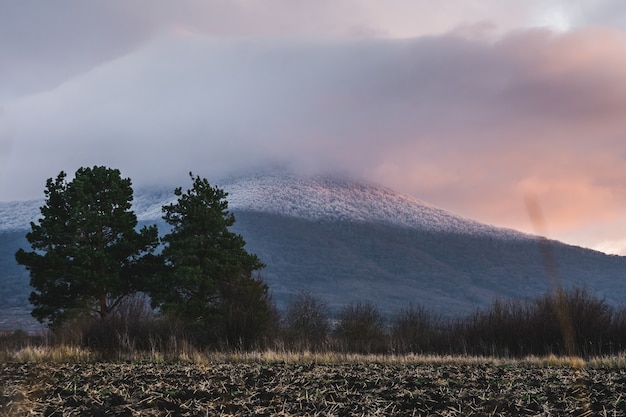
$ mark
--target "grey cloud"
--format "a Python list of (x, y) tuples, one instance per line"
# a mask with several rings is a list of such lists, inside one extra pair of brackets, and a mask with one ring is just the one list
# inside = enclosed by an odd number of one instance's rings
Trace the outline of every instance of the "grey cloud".
[[(526, 48), (523, 60), (509, 52), (520, 45), (508, 40), (493, 44), (444, 36), (411, 40), (359, 41), (213, 40), (201, 37), (165, 37), (144, 49), (97, 68), (45, 94), (26, 99), (12, 106), (13, 117), (24, 121), (33, 116), (37, 123), (20, 125), (19, 139), (26, 156), (26, 149), (35, 144), (49, 162), (56, 149), (72, 149), (71, 155), (60, 152), (56, 163), (98, 158), (134, 166), (143, 154), (146, 160), (167, 160), (177, 170), (186, 165), (244, 165), (268, 158), (284, 159), (307, 165), (343, 164), (359, 172), (366, 171), (388, 149), (434, 140), (453, 150), (492, 147), (502, 140), (502, 134), (513, 126), (516, 133), (535, 124), (541, 129), (553, 124), (560, 126), (572, 113), (559, 114), (565, 106), (585, 108), (591, 95), (597, 99), (592, 106), (599, 106), (609, 85), (599, 91), (592, 68), (571, 83), (536, 75), (533, 67), (543, 51)], [(416, 162), (430, 155), (418, 155)]]
[(59, 2), (34, 2), (6, 1), (0, 2), (0, 49), (2, 56), (0, 63), (0, 100), (51, 88), (93, 67), (130, 51), (150, 36), (151, 29), (132, 17), (138, 13), (130, 14), (121, 7), (126, 2), (117, 2), (118, 6), (113, 6), (114, 2), (87, 2), (76, 0), (63, 0)]
[[(33, 164), (41, 168), (99, 159), (129, 166), (145, 166), (149, 173), (151, 161), (168, 160), (169, 170), (185, 170), (184, 165), (195, 167), (228, 165), (243, 166), (269, 158), (293, 161), (295, 165), (316, 166), (345, 165), (355, 170), (376, 161), (376, 155), (390, 145), (419, 140), (414, 134), (425, 135), (458, 127), (458, 120), (468, 118), (462, 110), (487, 81), (489, 62), (466, 53), (456, 58), (462, 48), (453, 40), (349, 42), (316, 42), (240, 40), (222, 41), (184, 38), (163, 38), (150, 47), (97, 68), (47, 93), (25, 99), (12, 106), (11, 115), (19, 126), (20, 147), (15, 152), (16, 160), (34, 155), (28, 149), (38, 149), (42, 159)], [(460, 67), (466, 73), (451, 70), (455, 63), (466, 63)], [(30, 118), (38, 121), (33, 124), (24, 123)], [(476, 85), (466, 84), (470, 76)]]
[(382, 3), (377, 0), (260, 0), (251, 2), (246, 0), (176, 1), (162, 0), (106, 1), (59, 0), (52, 2), (0, 1), (0, 100), (50, 89), (92, 68), (130, 53), (164, 34), (176, 32), (215, 37), (345, 37), (370, 38), (374, 36), (406, 37), (439, 34), (455, 30), (475, 33), (477, 27), (497, 29), (501, 33), (516, 28), (532, 26), (533, 16), (555, 4), (564, 9), (585, 9), (592, 22), (581, 21), (577, 24), (596, 23), (611, 15), (607, 12), (621, 3), (614, 1), (595, 2), (594, 6), (558, 1), (528, 0), (503, 3), (496, 0), (471, 1), (441, 0), (435, 8), (428, 2), (408, 0), (390, 0)]
[(93, 68), (131, 53), (158, 37), (174, 33), (192, 33), (214, 37), (287, 36), (333, 35), (350, 33), (349, 25), (343, 21), (357, 15), (355, 11), (357, 3), (352, 2), (267, 0), (255, 2), (240, 0), (213, 0), (209, 1), (181, 0), (174, 2), (166, 0), (105, 1), (60, 0), (53, 2), (0, 1), (0, 101), (53, 88)]

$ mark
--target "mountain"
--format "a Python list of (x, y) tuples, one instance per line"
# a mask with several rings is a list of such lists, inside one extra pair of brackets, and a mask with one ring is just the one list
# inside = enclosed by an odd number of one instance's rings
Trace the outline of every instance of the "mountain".
[[(243, 235), (249, 251), (258, 255), (267, 266), (262, 273), (279, 308), (285, 308), (292, 294), (305, 289), (325, 300), (335, 310), (352, 301), (370, 300), (386, 314), (391, 314), (408, 305), (421, 305), (447, 316), (461, 315), (490, 304), (495, 297), (533, 298), (550, 290), (550, 278), (546, 274), (546, 252), (557, 268), (563, 287), (582, 286), (613, 304), (623, 304), (626, 300), (626, 259), (525, 234), (513, 230), (494, 227), (461, 217), (385, 188), (350, 179), (334, 177), (302, 177), (281, 173), (274, 173), (223, 180), (215, 183), (229, 192), (229, 205), (237, 220), (233, 230)], [(29, 327), (33, 322), (28, 320), (28, 275), (12, 260), (17, 247), (28, 247), (24, 237), (30, 221), (37, 218), (40, 201), (0, 203), (0, 325), (0, 329), (19, 323)], [(156, 223), (162, 231), (167, 228), (160, 218), (162, 205), (176, 200), (169, 189), (136, 190), (134, 209), (142, 225)]]

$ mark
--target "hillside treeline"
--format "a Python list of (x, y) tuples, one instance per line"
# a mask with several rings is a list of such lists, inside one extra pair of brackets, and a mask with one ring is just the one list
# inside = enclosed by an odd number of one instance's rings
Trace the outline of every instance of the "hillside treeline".
[[(417, 354), (522, 357), (533, 355), (577, 355), (586, 357), (616, 354), (626, 349), (626, 310), (613, 307), (584, 289), (574, 289), (525, 301), (511, 300), (496, 300), (489, 308), (478, 310), (466, 317), (446, 319), (417, 305), (405, 307), (392, 317), (386, 319), (372, 302), (357, 302), (346, 305), (333, 314), (324, 302), (309, 293), (303, 292), (293, 297), (287, 309), (281, 313), (274, 309), (271, 321), (262, 330), (241, 328), (237, 339), (231, 334), (219, 334), (219, 329), (208, 338), (206, 333), (194, 334), (188, 325), (154, 313), (144, 298), (137, 297), (129, 301), (116, 316), (105, 320), (85, 318), (71, 322), (39, 338), (41, 343), (75, 345), (91, 349), (107, 357), (139, 352), (173, 354), (183, 347), (200, 350), (237, 351), (268, 349), (295, 352), (323, 352), (377, 354)], [(2, 336), (3, 347), (14, 349), (33, 342), (34, 338), (20, 331)]]

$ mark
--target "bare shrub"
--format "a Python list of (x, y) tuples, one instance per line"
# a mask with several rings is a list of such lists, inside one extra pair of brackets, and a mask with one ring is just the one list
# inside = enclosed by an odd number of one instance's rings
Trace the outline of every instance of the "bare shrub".
[(564, 354), (581, 354), (585, 356), (601, 354), (605, 344), (613, 337), (611, 330), (613, 319), (615, 312), (605, 301), (594, 296), (584, 289), (575, 289), (568, 291), (561, 290), (553, 294), (544, 296), (536, 300), (533, 306), (533, 322), (537, 330), (536, 338), (540, 337), (549, 352), (545, 353)]
[(372, 353), (382, 353), (389, 350), (388, 339), (385, 329), (385, 322), (384, 318), (376, 307), (371, 302), (357, 302), (344, 306), (338, 316), (338, 322), (334, 332), (339, 349), (350, 352), (367, 354)]
[(562, 290), (528, 301), (506, 300), (496, 300), (489, 309), (477, 312), (456, 323), (454, 332), (459, 341), (457, 345), (462, 347), (463, 351), (451, 352), (480, 355), (511, 356), (521, 357), (528, 355), (581, 355), (585, 357), (613, 352), (624, 345), (624, 330), (626, 330), (626, 313), (619, 312), (605, 302), (583, 289), (573, 289), (568, 291)]
[(394, 352), (402, 354), (411, 353), (435, 353), (445, 348), (444, 335), (446, 324), (441, 317), (427, 310), (421, 306), (410, 306), (401, 310), (393, 319), (391, 325), (391, 338)]
[(114, 314), (104, 319), (86, 316), (69, 321), (54, 329), (52, 337), (53, 343), (57, 345), (78, 346), (96, 351), (104, 358), (117, 357), (143, 351), (165, 350), (169, 340), (173, 337), (180, 337), (178, 327), (167, 321), (157, 318), (148, 301), (144, 295), (138, 294), (129, 298), (122, 303)]
[(530, 353), (532, 342), (528, 337), (532, 331), (529, 327), (529, 307), (527, 303), (516, 300), (502, 300), (496, 299), (488, 310), (476, 311), (455, 327), (458, 337), (463, 341), (459, 344), (467, 351), (457, 353), (480, 355), (509, 356), (522, 356)]
[(290, 349), (300, 351), (318, 351), (325, 348), (330, 327), (329, 320), (329, 309), (327, 304), (306, 291), (302, 291), (293, 297), (287, 309), (284, 321), (286, 333), (287, 344)]

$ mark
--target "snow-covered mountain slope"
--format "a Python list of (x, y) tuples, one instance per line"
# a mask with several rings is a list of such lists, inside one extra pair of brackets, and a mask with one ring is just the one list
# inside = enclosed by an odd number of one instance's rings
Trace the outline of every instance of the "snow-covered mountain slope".
[(222, 187), (229, 192), (229, 206), (235, 210), (243, 210), (277, 214), (303, 219), (314, 220), (365, 222), (376, 222), (431, 231), (452, 232), (466, 234), (494, 234), (521, 237), (522, 233), (507, 229), (496, 228), (455, 215), (447, 211), (398, 193), (386, 188), (351, 179), (326, 176), (304, 178), (291, 175), (263, 175), (224, 181)]
[(29, 229), (29, 225), (31, 221), (35, 221), (40, 215), (39, 207), (43, 204), (43, 200), (32, 200), (28, 201), (0, 202), (0, 231), (13, 231)]
[[(479, 235), (492, 235), (522, 238), (523, 234), (514, 230), (498, 228), (464, 218), (386, 188), (351, 179), (326, 176), (304, 177), (281, 173), (226, 179), (215, 184), (228, 192), (229, 208), (234, 211), (251, 211), (275, 214), (316, 221), (375, 222), (424, 230)], [(21, 202), (0, 203), (0, 230), (20, 230), (29, 228), (29, 222), (37, 220), (43, 200)], [(136, 190), (133, 208), (140, 222), (161, 219), (161, 206), (176, 201), (172, 190), (160, 188)]]

